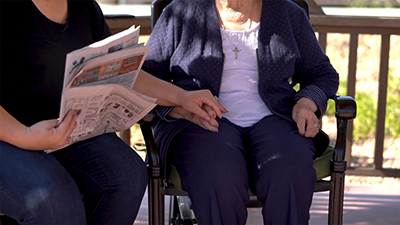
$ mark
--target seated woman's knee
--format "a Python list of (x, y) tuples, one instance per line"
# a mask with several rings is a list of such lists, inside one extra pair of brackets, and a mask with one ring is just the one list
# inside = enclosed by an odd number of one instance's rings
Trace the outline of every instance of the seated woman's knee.
[(44, 220), (53, 221), (71, 221), (71, 217), (73, 217), (72, 221), (79, 221), (84, 222), (85, 220), (84, 207), (81, 194), (77, 191), (73, 190), (69, 191), (60, 191), (55, 187), (49, 184), (49, 187), (41, 186), (33, 188), (24, 194), (24, 201), (21, 206), (22, 210), (20, 211), (26, 214), (22, 217), (27, 221), (32, 220), (32, 224), (37, 220), (44, 222)]

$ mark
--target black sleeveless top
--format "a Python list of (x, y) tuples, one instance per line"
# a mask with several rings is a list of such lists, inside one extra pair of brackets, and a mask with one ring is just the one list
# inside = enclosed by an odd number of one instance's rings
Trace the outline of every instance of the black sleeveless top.
[(59, 118), (59, 112), (65, 64), (66, 54), (72, 51), (107, 37), (111, 34), (98, 5), (94, 0), (85, 0), (78, 1), (68, 0), (68, 7), (69, 11), (66, 24), (58, 24), (46, 18), (30, 0), (1, 0), (0, 27), (1, 31), (0, 66), (0, 105), (19, 121), (28, 127), (42, 120)]

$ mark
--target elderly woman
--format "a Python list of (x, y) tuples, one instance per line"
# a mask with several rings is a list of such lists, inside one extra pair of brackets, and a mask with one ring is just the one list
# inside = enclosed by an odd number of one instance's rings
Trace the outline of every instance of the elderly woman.
[[(305, 12), (290, 0), (175, 0), (165, 8), (147, 43), (151, 48), (143, 69), (157, 77), (189, 90), (208, 88), (228, 110), (222, 117), (207, 121), (188, 112), (181, 107), (157, 107), (158, 114), (161, 118), (155, 127), (156, 141), (161, 148), (163, 159), (172, 161), (176, 166), (181, 178), (182, 188), (188, 192), (198, 224), (245, 224), (247, 216), (245, 202), (249, 199), (248, 188), (252, 190), (263, 204), (262, 212), (265, 224), (307, 224), (316, 176), (313, 166), (313, 158), (321, 153), (316, 151), (316, 145), (327, 145), (327, 137), (319, 128), (318, 121), (326, 110), (328, 99), (334, 97), (338, 86), (338, 75), (321, 49)], [(289, 79), (300, 84), (300, 91), (293, 90)]]

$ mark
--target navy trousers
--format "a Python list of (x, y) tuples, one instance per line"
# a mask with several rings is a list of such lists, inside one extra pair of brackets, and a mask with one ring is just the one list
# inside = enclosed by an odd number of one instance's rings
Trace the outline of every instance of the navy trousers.
[(147, 174), (144, 162), (130, 147), (114, 134), (110, 133), (101, 135), (72, 145), (62, 150), (47, 154), (42, 151), (31, 151), (23, 150), (4, 142), (0, 141), (0, 186), (0, 212), (14, 218), (21, 224), (55, 224), (59, 225), (64, 224), (72, 225), (85, 224), (121, 224), (132, 225), (138, 212), (147, 182)]
[(308, 224), (310, 209), (316, 177), (316, 173), (313, 167), (315, 148), (312, 139), (303, 137), (298, 132), (295, 124), (276, 116), (268, 116), (250, 127), (242, 128), (225, 119), (218, 120), (219, 124), (219, 132), (215, 133), (206, 130), (194, 124), (186, 128), (175, 137), (169, 147), (173, 162), (176, 166), (181, 178), (182, 188), (188, 192), (196, 218), (200, 224), (246, 224), (247, 212), (245, 203), (249, 198), (248, 189), (252, 190), (263, 204), (262, 212), (264, 224)]

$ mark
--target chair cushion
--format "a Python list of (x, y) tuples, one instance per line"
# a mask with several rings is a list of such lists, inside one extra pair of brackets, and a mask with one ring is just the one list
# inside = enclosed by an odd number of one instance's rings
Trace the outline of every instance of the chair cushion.
[(328, 147), (326, 151), (320, 156), (315, 159), (313, 165), (314, 163), (314, 169), (316, 170), (317, 180), (321, 180), (322, 179), (330, 176), (331, 174), (331, 160), (333, 157), (334, 152), (334, 148), (332, 147)]
[(174, 165), (170, 165), (170, 169), (169, 178), (168, 178), (171, 184), (172, 184), (177, 188), (180, 190), (182, 190), (181, 187), (181, 182), (180, 177), (175, 166)]
[[(326, 151), (320, 156), (315, 159), (314, 162), (314, 169), (316, 170), (317, 180), (321, 180), (322, 179), (330, 176), (331, 175), (331, 171), (330, 162), (333, 157), (334, 152), (334, 148), (332, 147), (328, 147)], [(169, 181), (177, 188), (181, 191), (181, 181), (179, 175), (175, 166), (174, 165), (170, 165)]]

